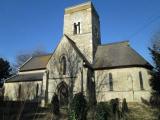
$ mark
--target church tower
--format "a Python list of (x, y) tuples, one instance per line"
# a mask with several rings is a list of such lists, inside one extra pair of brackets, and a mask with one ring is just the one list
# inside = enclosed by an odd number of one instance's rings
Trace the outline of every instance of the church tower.
[(93, 62), (94, 56), (98, 45), (101, 44), (100, 33), (100, 24), (99, 17), (92, 3), (91, 2), (87, 2), (74, 6), (70, 7), (65, 9), (64, 19), (64, 23), (63, 34), (65, 34), (71, 38), (76, 44), (80, 50), (88, 60), (91, 64)]

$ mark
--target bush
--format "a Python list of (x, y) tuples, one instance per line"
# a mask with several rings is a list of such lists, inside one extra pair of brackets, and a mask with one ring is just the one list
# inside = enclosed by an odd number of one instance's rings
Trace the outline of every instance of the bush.
[(75, 112), (71, 110), (69, 113), (69, 117), (68, 120), (76, 120)]
[(122, 112), (125, 113), (123, 112), (128, 112), (129, 110), (128, 111), (128, 106), (125, 98), (124, 97), (122, 104)]
[(118, 98), (114, 99), (113, 98), (110, 102), (113, 115), (115, 119), (119, 119), (122, 118), (123, 114), (122, 116), (122, 112), (120, 108), (120, 103)]
[(117, 97), (116, 99), (112, 99), (110, 102), (112, 109), (113, 114), (114, 114), (119, 111), (119, 99)]
[(71, 111), (72, 115), (74, 115), (76, 120), (85, 120), (86, 118), (86, 114), (87, 102), (84, 95), (82, 94), (84, 93), (77, 93), (79, 94), (75, 94), (75, 95), (72, 102), (71, 107)]
[(108, 120), (109, 115), (110, 117), (111, 108), (110, 110), (110, 105), (107, 103), (105, 102), (101, 102), (97, 104), (96, 109), (96, 117), (95, 115), (96, 119), (97, 120)]
[(56, 94), (54, 94), (52, 98), (52, 102), (51, 100), (52, 105), (52, 109), (54, 114), (57, 115), (59, 114), (59, 102), (58, 95)]
[(150, 98), (150, 104), (154, 107), (159, 108), (160, 106), (160, 95), (155, 92), (153, 92), (151, 97)]

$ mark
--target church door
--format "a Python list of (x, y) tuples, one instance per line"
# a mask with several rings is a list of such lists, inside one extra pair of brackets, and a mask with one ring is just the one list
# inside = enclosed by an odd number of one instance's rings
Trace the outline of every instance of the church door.
[(68, 104), (68, 88), (66, 83), (62, 82), (58, 85), (58, 94), (60, 102), (60, 105), (63, 106)]

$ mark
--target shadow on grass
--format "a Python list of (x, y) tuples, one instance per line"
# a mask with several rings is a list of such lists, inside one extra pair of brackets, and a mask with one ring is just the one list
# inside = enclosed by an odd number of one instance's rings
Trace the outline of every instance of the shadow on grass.
[(23, 120), (21, 119), (26, 120), (32, 120), (38, 117), (38, 118), (40, 117), (41, 118), (45, 116), (45, 114), (39, 114), (42, 113), (45, 111), (44, 109), (39, 107), (39, 103), (38, 102), (28, 101), (23, 102), (21, 101), (0, 101), (0, 120)]

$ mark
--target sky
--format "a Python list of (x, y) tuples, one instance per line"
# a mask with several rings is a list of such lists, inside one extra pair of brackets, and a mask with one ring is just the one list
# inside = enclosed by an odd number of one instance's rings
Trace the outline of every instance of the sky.
[[(88, 1), (86, 0), (0, 0), (0, 56), (8, 60), (13, 64), (17, 55), (25, 53), (30, 52), (38, 48), (42, 49), (49, 53), (53, 52), (59, 41), (60, 41), (63, 34), (63, 22), (64, 8), (81, 3)], [(153, 36), (160, 28), (160, 0), (92, 0), (93, 3), (100, 17), (101, 27), (101, 40), (103, 44), (121, 41), (128, 40), (130, 41), (130, 45), (140, 54), (147, 60), (152, 63), (151, 57), (149, 53), (148, 48), (150, 46)]]

